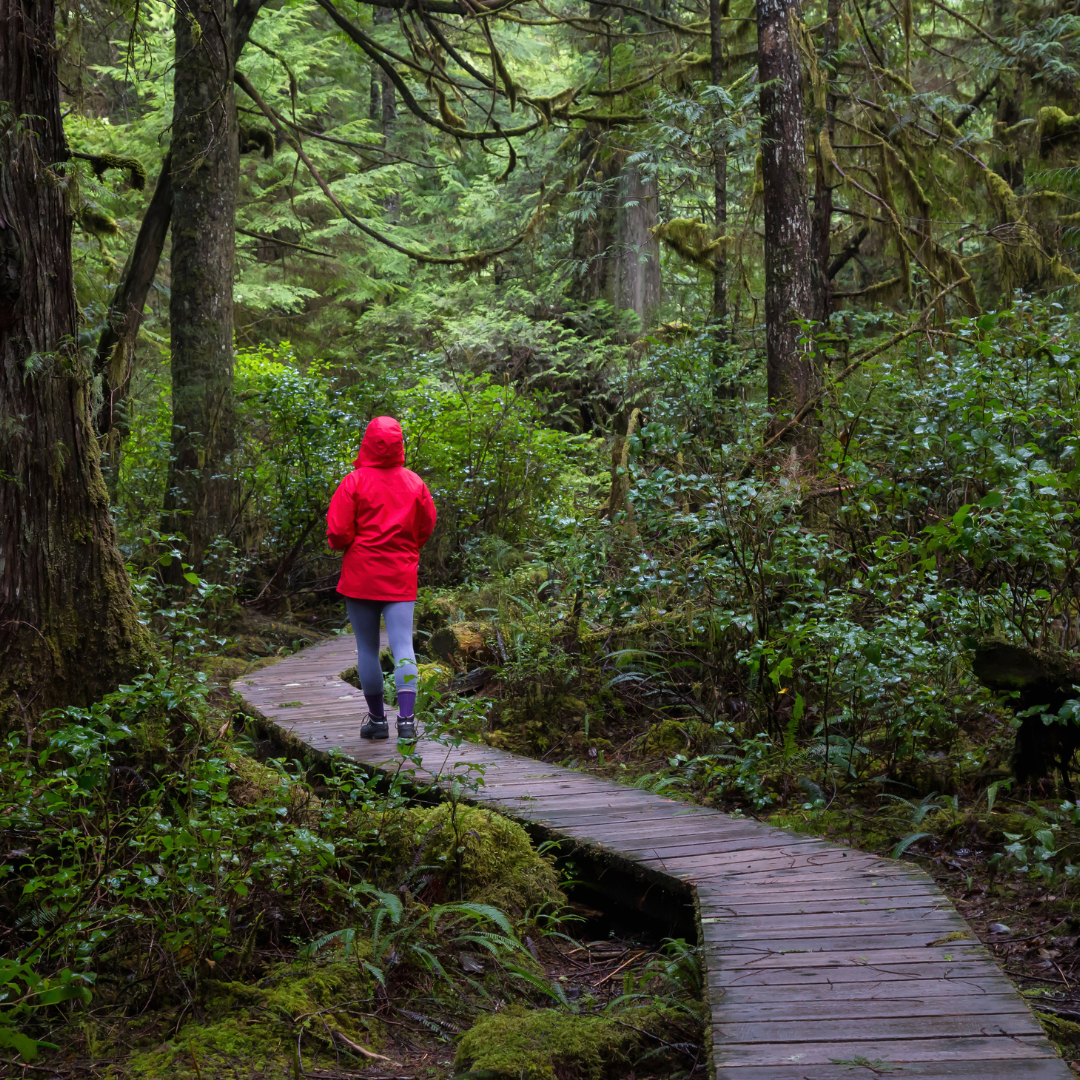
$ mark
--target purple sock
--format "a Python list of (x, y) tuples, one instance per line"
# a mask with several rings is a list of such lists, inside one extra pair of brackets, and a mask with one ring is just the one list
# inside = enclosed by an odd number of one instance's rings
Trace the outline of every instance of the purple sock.
[(385, 712), (382, 694), (373, 695), (365, 692), (364, 695), (371, 718), (377, 720), (385, 720)]
[(414, 713), (416, 694), (416, 690), (398, 690), (397, 693), (399, 717), (403, 719), (411, 719)]

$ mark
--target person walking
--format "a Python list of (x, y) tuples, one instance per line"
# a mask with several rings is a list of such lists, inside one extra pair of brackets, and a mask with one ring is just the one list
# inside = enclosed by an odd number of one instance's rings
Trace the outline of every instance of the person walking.
[(383, 676), (379, 660), (379, 619), (383, 617), (394, 661), (398, 706), (397, 739), (412, 740), (417, 736), (414, 717), (417, 670), (412, 638), (419, 552), (433, 531), (437, 515), (429, 489), (419, 476), (404, 467), (404, 442), (401, 426), (393, 417), (379, 416), (368, 422), (352, 472), (341, 481), (331, 500), (327, 515), (327, 539), (331, 548), (345, 552), (337, 592), (343, 596), (357, 645), (358, 673), (369, 714), (359, 733), (363, 739), (387, 739), (390, 733), (383, 700)]

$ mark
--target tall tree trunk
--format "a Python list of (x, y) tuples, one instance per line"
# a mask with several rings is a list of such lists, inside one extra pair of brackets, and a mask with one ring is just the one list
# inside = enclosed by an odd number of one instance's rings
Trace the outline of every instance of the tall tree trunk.
[[(381, 127), (384, 151), (389, 151), (395, 134), (397, 125), (396, 88), (389, 75), (384, 71), (380, 71), (378, 76), (379, 82), (379, 98), (381, 109)], [(384, 204), (384, 210), (391, 219), (396, 219), (400, 211), (400, 196), (395, 190), (387, 194)], [(375, 24), (391, 24), (395, 18), (395, 12), (393, 8), (379, 6), (375, 8), (374, 19)], [(375, 82), (372, 86), (372, 105), (376, 99)]]
[[(810, 264), (810, 223), (807, 203), (802, 78), (791, 30), (792, 17), (797, 11), (797, 0), (757, 0), (758, 78), (760, 87), (762, 173), (764, 192), (765, 301), (768, 398), (774, 415), (773, 430), (780, 431), (798, 409), (809, 400), (818, 387), (811, 342), (799, 342), (803, 331), (798, 322), (812, 318), (812, 298)], [(808, 424), (802, 423), (786, 436), (805, 452), (814, 448)]]
[(374, 65), (370, 78), (370, 88), (369, 119), (375, 124), (381, 124), (382, 117), (381, 72)]
[(811, 228), (812, 236), (812, 280), (814, 291), (814, 319), (827, 326), (831, 312), (831, 232), (833, 212), (832, 191), (821, 148), (821, 131), (823, 130), (831, 147), (834, 140), (836, 103), (836, 96), (833, 92), (833, 67), (839, 39), (839, 0), (828, 0), (827, 15), (823, 33), (823, 41), (820, 59), (827, 81), (824, 91), (824, 115), (819, 104), (815, 109), (815, 124), (819, 133), (815, 143), (815, 201)]
[(647, 329), (660, 302), (661, 285), (658, 243), (652, 232), (658, 222), (658, 186), (656, 180), (643, 177), (637, 167), (624, 162), (620, 170), (615, 221), (615, 248), (612, 268), (610, 298), (616, 311), (631, 310), (637, 315), (642, 327)]
[[(726, 235), (727, 219), (727, 142), (720, 136), (715, 136), (712, 144), (714, 182), (714, 228), (717, 238)], [(726, 249), (722, 247), (714, 260), (713, 293), (710, 321), (718, 327), (718, 341), (723, 339), (727, 314), (727, 268)], [(709, 0), (711, 62), (710, 67), (710, 78), (712, 86), (721, 86), (724, 75), (721, 5), (719, 0)], [(721, 111), (718, 105), (713, 111), (712, 120), (715, 125), (721, 118)]]
[[(102, 406), (95, 420), (106, 453), (104, 468), (106, 482), (113, 497), (119, 466), (119, 452), (126, 433), (126, 399), (132, 375), (136, 341), (146, 301), (155, 279), (171, 221), (173, 203), (171, 155), (165, 155), (155, 189), (121, 279), (112, 298), (97, 348), (94, 373), (102, 378)], [(265, 0), (237, 0), (233, 20), (234, 62), (247, 42), (255, 19)]]
[(172, 140), (173, 224), (170, 309), (173, 416), (172, 450), (165, 504), (166, 528), (188, 537), (188, 562), (200, 567), (209, 541), (228, 530), (233, 510), (233, 488), (229, 459), (234, 443), (233, 364), (233, 291), (238, 159), (238, 139), (233, 88), (233, 50), (232, 5), (225, 0), (179, 0), (176, 17), (175, 101)]
[(78, 317), (71, 256), (71, 219), (65, 202), (67, 153), (60, 114), (53, 0), (0, 0), (0, 101), (5, 102), (0, 130), (0, 727), (33, 723), (43, 710), (60, 705), (90, 702), (116, 686), (142, 660), (146, 644), (115, 538), (90, 411), (90, 366), (78, 348)]
[(655, 181), (643, 178), (637, 168), (626, 164), (627, 152), (607, 148), (602, 130), (588, 125), (582, 136), (581, 155), (586, 164), (582, 180), (592, 182), (589, 198), (595, 200), (591, 214), (574, 224), (573, 257), (580, 267), (570, 291), (578, 299), (585, 302), (607, 299), (616, 312), (633, 309), (643, 326), (647, 325), (660, 301), (661, 287), (658, 245), (651, 231), (657, 224), (657, 186)]

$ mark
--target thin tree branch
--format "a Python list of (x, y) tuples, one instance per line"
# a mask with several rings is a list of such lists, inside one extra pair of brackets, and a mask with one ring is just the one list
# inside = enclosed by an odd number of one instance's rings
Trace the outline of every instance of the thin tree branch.
[[(301, 145), (284, 126), (278, 116), (265, 102), (244, 74), (236, 71), (235, 82), (255, 103), (274, 127), (282, 143), (289, 145), (299, 157), (323, 193), (341, 215), (363, 233), (387, 247), (419, 262), (436, 265), (466, 265), (477, 269), (486, 264), (489, 260), (518, 246), (529, 234), (541, 214), (539, 206), (529, 227), (512, 240), (498, 249), (466, 255), (446, 256), (434, 256), (408, 249), (367, 225), (345, 208), (333, 193)], [(541, 207), (544, 193), (541, 189)]]

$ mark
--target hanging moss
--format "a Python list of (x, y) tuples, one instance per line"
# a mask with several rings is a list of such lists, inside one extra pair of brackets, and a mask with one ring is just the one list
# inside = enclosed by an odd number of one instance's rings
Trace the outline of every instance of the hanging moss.
[(489, 33), (488, 40), (491, 46), (491, 53), (494, 66), (507, 96), (511, 114), (515, 111), (519, 86), (512, 78), (501, 54), (494, 44)]
[(435, 90), (437, 96), (439, 113), (444, 123), (450, 127), (462, 130), (467, 128), (467, 122), (460, 116), (454, 112), (447, 102), (446, 96), (440, 86), (436, 85)]
[[(901, 272), (899, 280), (900, 296), (907, 295), (910, 288), (911, 269), (910, 252), (896, 212), (896, 201), (892, 186), (890, 165), (898, 161), (897, 154), (883, 140), (881, 144), (881, 162), (878, 174), (878, 193), (888, 206), (892, 216), (892, 232), (897, 252), (901, 261)], [(890, 298), (895, 290), (892, 282), (883, 283)], [(868, 292), (867, 299), (884, 301), (885, 297), (872, 295), (873, 287)]]
[(83, 207), (79, 214), (79, 223), (86, 232), (100, 239), (118, 235), (120, 230), (118, 224), (114, 218), (100, 211), (90, 207)]
[(249, 127), (241, 125), (238, 129), (239, 153), (261, 152), (264, 159), (272, 158), (276, 150), (276, 140), (273, 132), (266, 128), (254, 126)]
[(101, 180), (107, 170), (113, 169), (127, 172), (130, 185), (137, 190), (144, 190), (147, 178), (146, 169), (138, 159), (108, 153), (93, 155), (76, 155), (89, 161), (94, 175)]
[(654, 228), (653, 233), (656, 238), (666, 244), (683, 257), (710, 271), (714, 271), (728, 241), (727, 237), (714, 237), (711, 231), (699, 219), (675, 218)]
[(857, 300), (862, 304), (867, 305), (882, 304), (891, 305), (896, 303), (906, 295), (908, 282), (901, 276), (895, 276), (884, 281), (876, 283), (861, 290), (846, 292), (834, 292), (833, 296), (839, 300)]
[(889, 143), (883, 143), (890, 162), (890, 166), (899, 178), (905, 195), (918, 216), (925, 222), (929, 222), (931, 215), (931, 203), (908, 162)]
[(1055, 146), (1073, 142), (1080, 138), (1080, 115), (1070, 115), (1057, 107), (1050, 106), (1040, 109), (1038, 116), (1038, 128), (1040, 136), (1040, 152), (1046, 157)]
[(673, 84), (677, 89), (685, 91), (701, 80), (709, 78), (711, 71), (711, 57), (705, 54), (693, 53), (686, 53), (680, 63), (671, 70), (670, 74)]

